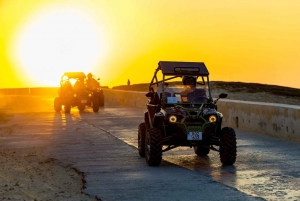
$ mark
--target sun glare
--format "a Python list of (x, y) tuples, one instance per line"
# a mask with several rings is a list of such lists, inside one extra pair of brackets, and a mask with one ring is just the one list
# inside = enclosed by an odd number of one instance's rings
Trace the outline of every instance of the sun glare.
[(87, 11), (81, 9), (73, 6), (74, 7), (54, 7), (39, 11), (31, 16), (18, 31), (14, 38), (11, 53), (15, 59), (16, 64), (24, 70), (29, 79), (28, 83), (43, 86), (58, 86), (61, 75), (66, 71), (79, 71), (88, 72), (93, 70), (101, 61), (104, 57), (105, 51), (105, 37), (100, 26), (89, 17)]

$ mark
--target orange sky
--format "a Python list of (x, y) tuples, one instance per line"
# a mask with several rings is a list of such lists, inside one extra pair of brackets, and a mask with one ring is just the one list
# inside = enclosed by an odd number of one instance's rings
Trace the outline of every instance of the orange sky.
[(251, 82), (256, 83), (270, 84), (300, 88), (298, 79), (300, 59), (300, 1), (296, 0), (280, 1), (266, 0), (262, 1), (244, 0), (231, 0), (230, 2), (221, 0), (111, 0), (42, 0), (0, 0), (0, 88), (13, 87), (58, 86), (60, 77), (65, 71), (82, 71), (86, 73), (91, 72), (101, 79), (101, 85), (112, 86), (126, 84), (129, 78), (132, 84), (150, 82), (157, 64), (161, 60), (192, 61), (204, 61), (209, 70), (211, 80)]

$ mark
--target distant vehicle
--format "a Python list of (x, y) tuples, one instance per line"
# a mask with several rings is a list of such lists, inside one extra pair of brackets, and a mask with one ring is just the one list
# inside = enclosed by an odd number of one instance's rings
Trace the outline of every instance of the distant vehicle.
[(222, 123), (223, 115), (217, 111), (217, 101), (221, 98), (226, 98), (227, 94), (221, 93), (218, 99), (213, 100), (210, 89), (209, 80), (209, 72), (203, 62), (182, 62), (160, 61), (149, 86), (149, 91), (146, 95), (148, 99), (147, 107), (144, 113), (144, 121), (138, 125), (138, 152), (141, 157), (145, 157), (146, 161), (149, 166), (159, 166), (162, 159), (162, 153), (180, 146), (194, 147), (194, 153), (200, 156), (205, 156), (209, 154), (210, 150), (218, 151), (220, 154), (220, 161), (225, 165), (232, 165), (236, 160), (236, 153), (237, 151), (235, 130), (230, 127), (222, 127)]
[(99, 78), (97, 79), (94, 78), (94, 82), (90, 87), (87, 83), (87, 90), (89, 93), (87, 104), (89, 106), (93, 107), (93, 111), (96, 112), (98, 112), (99, 108), (104, 106), (104, 94), (102, 88), (100, 87)]
[(84, 111), (86, 105), (88, 100), (89, 94), (86, 89), (85, 82), (86, 75), (82, 72), (65, 72), (62, 76), (60, 82), (60, 88), (58, 91), (58, 95), (59, 96), (54, 99), (54, 109), (56, 112), (60, 112), (63, 105), (65, 113), (70, 113), (72, 107), (77, 107), (79, 111)]

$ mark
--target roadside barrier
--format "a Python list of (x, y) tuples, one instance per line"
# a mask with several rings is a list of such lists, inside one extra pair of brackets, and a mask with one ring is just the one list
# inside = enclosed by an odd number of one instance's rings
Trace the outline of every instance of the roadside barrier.
[[(223, 120), (223, 126), (228, 126), (239, 129), (254, 132), (271, 136), (288, 140), (300, 142), (300, 106), (281, 104), (259, 102), (241, 101), (223, 99), (218, 101), (218, 111), (222, 113), (224, 117)], [(146, 92), (127, 91), (107, 89), (104, 89), (105, 101), (116, 103), (122, 105), (136, 107), (146, 109), (146, 105), (148, 100), (146, 96), (145, 97)]]
[(44, 96), (51, 95), (56, 96), (58, 92), (59, 87), (39, 87), (35, 88), (6, 88), (0, 89), (0, 95), (46, 95)]
[[(300, 142), (300, 106), (281, 104), (258, 102), (242, 101), (223, 99), (218, 101), (218, 111), (222, 113), (224, 117), (223, 120), (223, 126), (228, 126), (239, 129), (254, 132), (271, 136), (288, 140)], [(104, 92), (105, 102), (110, 102), (122, 105), (146, 109), (146, 105), (148, 101), (147, 97), (145, 96), (146, 92), (127, 91), (108, 89), (103, 89)], [(51, 95), (53, 98), (57, 96), (58, 87), (54, 87), (50, 88), (36, 88), (0, 89), (0, 95)]]

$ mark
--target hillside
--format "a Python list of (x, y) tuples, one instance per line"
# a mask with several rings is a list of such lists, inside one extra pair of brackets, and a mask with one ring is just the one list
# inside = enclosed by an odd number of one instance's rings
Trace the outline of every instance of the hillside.
[[(212, 92), (214, 97), (221, 92), (228, 93), (228, 97), (227, 99), (248, 101), (265, 102), (277, 103), (295, 105), (300, 105), (300, 89), (281, 86), (255, 83), (232, 82), (214, 81), (210, 81)], [(135, 84), (128, 86), (126, 85), (116, 86), (111, 89), (125, 90), (136, 91), (141, 91), (148, 92), (149, 83), (145, 84)]]

